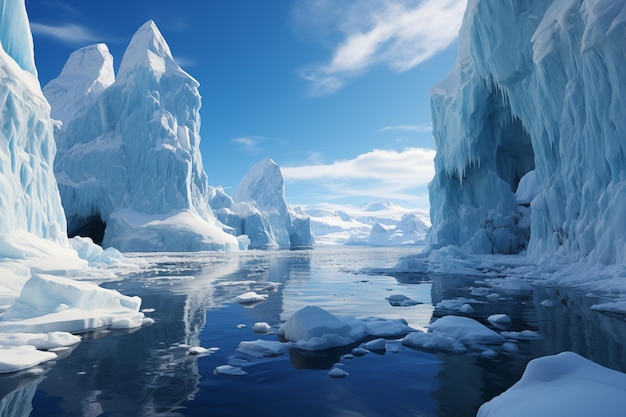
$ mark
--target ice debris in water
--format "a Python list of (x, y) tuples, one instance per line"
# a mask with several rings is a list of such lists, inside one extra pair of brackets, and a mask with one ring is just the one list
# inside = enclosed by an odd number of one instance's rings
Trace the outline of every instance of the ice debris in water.
[(459, 353), (463, 353), (467, 351), (466, 347), (454, 337), (443, 334), (433, 333), (416, 332), (406, 335), (401, 341), (402, 344), (409, 347), (448, 352)]
[(232, 301), (236, 303), (243, 304), (253, 304), (265, 301), (268, 299), (268, 295), (264, 294), (259, 294), (253, 291), (249, 291), (233, 298)]
[(412, 299), (404, 295), (400, 294), (395, 294), (385, 298), (391, 306), (411, 306), (421, 304), (423, 304), (420, 302)]
[(487, 319), (491, 324), (506, 325), (510, 325), (511, 321), (510, 317), (505, 314), (492, 314), (494, 315), (490, 315)]
[(214, 374), (217, 375), (229, 375), (240, 376), (247, 375), (247, 371), (246, 373), (241, 367), (230, 365), (219, 365), (221, 366), (217, 366), (214, 370)]
[(501, 332), (501, 335), (507, 338), (521, 340), (533, 340), (542, 338), (536, 331), (528, 330), (524, 330), (522, 331), (511, 331)]
[(473, 319), (466, 317), (448, 315), (440, 318), (430, 325), (429, 330), (430, 333), (444, 334), (455, 338), (465, 345), (486, 344), (500, 344), (505, 341), (504, 337), (490, 329)]
[(252, 329), (254, 332), (261, 333), (267, 333), (271, 328), (271, 327), (268, 323), (264, 322), (258, 322), (254, 324)]
[(339, 367), (334, 367), (329, 371), (328, 375), (332, 378), (344, 378), (350, 375), (345, 371)]

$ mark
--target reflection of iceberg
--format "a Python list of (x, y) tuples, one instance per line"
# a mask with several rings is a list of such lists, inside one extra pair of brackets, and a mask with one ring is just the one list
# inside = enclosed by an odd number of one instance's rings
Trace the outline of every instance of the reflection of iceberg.
[(6, 394), (4, 392), (3, 386), (5, 382), (4, 378), (0, 378), (0, 395), (2, 396), (0, 400), (0, 416), (5, 417), (28, 417), (33, 409), (32, 404), (35, 393), (39, 385), (43, 380), (44, 376), (39, 376), (30, 380), (26, 384), (22, 384), (12, 391)]

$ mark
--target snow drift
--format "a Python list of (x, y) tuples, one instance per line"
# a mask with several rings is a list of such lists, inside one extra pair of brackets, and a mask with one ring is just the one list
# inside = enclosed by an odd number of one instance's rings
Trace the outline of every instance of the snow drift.
[(58, 116), (64, 118), (64, 127), (57, 132), (58, 153), (55, 162), (55, 172), (67, 218), (69, 235), (90, 236), (107, 248), (111, 246), (124, 251), (184, 251), (238, 249), (238, 239), (224, 231), (208, 206), (209, 187), (200, 152), (200, 96), (197, 82), (175, 63), (169, 47), (153, 21), (148, 21), (136, 32), (125, 52), (114, 83), (109, 53), (103, 45), (87, 47), (72, 54), (62, 73), (45, 88)]
[[(459, 38), (459, 58), (450, 75), (431, 91), (433, 132), (438, 151), (435, 160), (436, 174), (430, 186), (432, 228), (428, 240), (433, 247), (454, 244), (478, 253), (517, 253), (527, 248), (530, 254), (538, 255), (546, 253), (579, 254), (604, 263), (626, 263), (626, 178), (626, 143), (623, 136), (626, 129), (626, 78), (622, 75), (626, 64), (626, 7), (623, 1), (570, 0), (506, 1), (469, 0)], [(531, 209), (529, 229), (527, 207)], [(523, 179), (532, 174), (532, 181)]]

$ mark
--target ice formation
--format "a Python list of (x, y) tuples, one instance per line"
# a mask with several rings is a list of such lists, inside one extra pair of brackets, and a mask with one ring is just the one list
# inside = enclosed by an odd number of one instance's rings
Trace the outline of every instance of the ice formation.
[(316, 244), (325, 245), (335, 245), (339, 244), (358, 245), (392, 246), (406, 244), (424, 244), (426, 234), (429, 227), (419, 215), (411, 210), (389, 202), (365, 203), (358, 207), (337, 207), (305, 209), (302, 212), (311, 218), (311, 227), (316, 240)]
[(60, 121), (65, 125), (78, 113), (87, 106), (115, 81), (113, 58), (108, 49), (107, 45), (101, 43), (82, 48), (72, 53), (64, 66), (60, 75), (48, 83), (42, 90), (51, 107), (51, 118)]
[(0, 258), (14, 258), (18, 250), (12, 243), (15, 238), (20, 239), (16, 234), (28, 234), (34, 239), (43, 239), (54, 242), (60, 246), (69, 248), (65, 234), (65, 218), (52, 168), (54, 156), (56, 152), (49, 106), (41, 91), (34, 64), (32, 37), (23, 1), (11, 1), (0, 3), (0, 112), (2, 123), (0, 130), (0, 210), (2, 217), (0, 224)]
[(626, 392), (626, 376), (622, 373), (600, 366), (572, 352), (564, 352), (557, 355), (544, 357), (533, 360), (529, 363), (521, 379), (507, 391), (481, 406), (478, 412), (477, 417), (505, 416), (519, 417), (532, 415), (538, 417), (561, 415), (572, 417), (599, 415), (606, 417), (623, 416), (623, 399)]
[[(54, 166), (65, 211), (70, 235), (88, 236), (105, 247), (114, 247), (123, 251), (183, 251), (237, 249), (239, 244), (236, 238), (224, 231), (224, 227), (214, 216), (209, 206), (209, 187), (200, 152), (200, 98), (197, 82), (176, 64), (168, 46), (154, 22), (148, 21), (135, 34), (125, 52), (114, 83), (110, 58), (104, 46), (100, 45), (85, 48), (72, 54), (61, 75), (45, 88), (65, 126), (56, 135), (58, 151)], [(64, 96), (61, 92), (67, 84), (72, 86)]]
[(218, 219), (224, 224), (233, 228), (237, 235), (246, 235), (249, 240), (249, 248), (266, 248), (309, 247), (313, 245), (314, 241), (309, 217), (302, 213), (290, 210), (286, 202), (284, 180), (279, 166), (272, 159), (264, 159), (254, 165), (242, 180), (231, 199), (221, 187), (213, 189), (210, 198), (210, 203)]
[[(432, 228), (428, 239), (433, 248), (453, 244), (478, 253), (517, 253), (527, 248), (531, 255), (551, 253), (578, 254), (603, 263), (626, 263), (626, 178), (626, 141), (622, 140), (626, 127), (626, 78), (622, 75), (626, 64), (626, 6), (622, 0), (571, 0), (507, 1), (469, 0), (460, 34), (458, 61), (449, 76), (431, 91), (433, 131), (438, 153), (435, 159), (436, 174), (430, 186)], [(529, 230), (525, 211), (527, 204), (531, 209)]]

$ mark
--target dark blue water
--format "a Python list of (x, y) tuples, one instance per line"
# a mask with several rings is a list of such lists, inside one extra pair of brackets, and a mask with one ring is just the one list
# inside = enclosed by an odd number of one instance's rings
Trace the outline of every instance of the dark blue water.
[[(626, 371), (626, 324), (622, 317), (611, 316), (588, 309), (595, 299), (558, 288), (535, 287), (532, 292), (505, 295), (495, 302), (470, 294), (469, 286), (485, 286), (475, 277), (418, 274), (368, 275), (357, 272), (365, 267), (393, 265), (399, 258), (417, 249), (323, 248), (310, 251), (253, 252), (242, 254), (220, 254), (149, 256), (152, 265), (147, 272), (104, 285), (143, 298), (143, 308), (153, 308), (154, 325), (131, 331), (102, 331), (89, 333), (68, 356), (31, 371), (0, 377), (0, 412), (2, 416), (324, 416), (474, 416), (479, 406), (517, 382), (529, 359), (570, 349), (614, 370)], [(513, 320), (512, 330), (537, 330), (542, 339), (518, 342), (519, 352), (486, 359), (477, 352), (456, 355), (413, 350), (391, 341), (385, 354), (372, 353), (352, 359), (340, 358), (353, 347), (313, 353), (294, 350), (278, 357), (255, 359), (237, 352), (240, 341), (260, 339), (277, 340), (276, 334), (256, 334), (251, 330), (255, 322), (268, 322), (274, 330), (303, 305), (316, 304), (336, 314), (405, 318), (413, 327), (422, 328), (443, 312), (433, 308), (438, 301), (462, 296), (488, 302), (474, 305), (475, 312), (469, 315), (482, 322), (492, 313), (507, 313)], [(270, 282), (279, 284), (266, 301), (251, 308), (230, 302), (233, 297), (249, 290), (265, 292)], [(393, 307), (384, 299), (392, 294), (403, 294), (425, 304), (409, 307)], [(214, 375), (215, 367), (229, 363), (241, 365), (247, 376)], [(189, 356), (178, 344), (220, 348), (209, 356)], [(350, 375), (344, 379), (331, 379), (327, 371), (339, 361)], [(555, 306), (547, 309), (540, 303), (549, 298)]]

